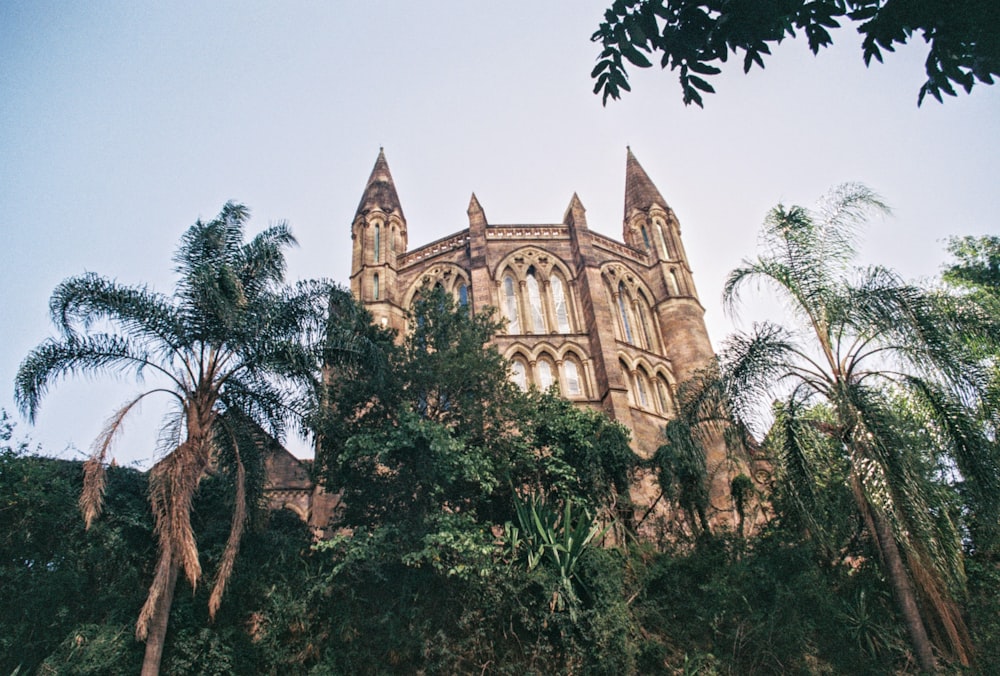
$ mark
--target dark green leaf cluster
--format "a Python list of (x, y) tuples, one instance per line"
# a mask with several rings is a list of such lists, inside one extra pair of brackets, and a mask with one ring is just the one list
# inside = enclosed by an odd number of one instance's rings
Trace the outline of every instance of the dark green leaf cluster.
[(813, 54), (834, 42), (829, 30), (841, 27), (842, 22), (854, 22), (863, 38), (862, 49), (866, 66), (873, 59), (882, 62), (884, 51), (894, 52), (896, 45), (906, 44), (918, 33), (930, 46), (925, 66), (928, 79), (920, 89), (918, 105), (928, 93), (941, 102), (943, 93), (955, 97), (957, 85), (969, 93), (976, 82), (992, 85), (994, 77), (1000, 75), (1000, 37), (995, 27), (1000, 20), (1000, 8), (991, 0), (964, 0), (946, 3), (887, 0), (772, 0), (766, 3), (749, 0), (615, 0), (591, 39), (603, 47), (591, 76), (596, 79), (594, 92), (603, 94), (603, 101), (620, 98), (622, 91), (629, 91), (626, 62), (643, 69), (653, 65), (647, 55), (661, 54), (660, 67), (678, 71), (685, 104), (703, 105), (702, 94), (716, 91), (704, 77), (717, 75), (730, 54), (742, 57), (744, 73), (755, 64), (762, 68), (773, 46), (803, 31)]

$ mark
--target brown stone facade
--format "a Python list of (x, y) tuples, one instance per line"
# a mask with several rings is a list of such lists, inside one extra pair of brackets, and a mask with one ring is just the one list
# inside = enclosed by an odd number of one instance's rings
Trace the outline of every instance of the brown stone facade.
[[(351, 226), (352, 248), (351, 292), (371, 311), (376, 322), (406, 333), (406, 311), (424, 286), (439, 286), (476, 311), (495, 306), (508, 324), (495, 338), (496, 347), (511, 363), (511, 378), (522, 387), (558, 385), (562, 397), (603, 412), (631, 429), (635, 452), (649, 458), (662, 443), (664, 425), (672, 416), (677, 385), (714, 357), (681, 235), (679, 221), (629, 149), (626, 160), (623, 242), (590, 231), (582, 201), (574, 194), (559, 224), (491, 224), (474, 194), (469, 202), (469, 228), (419, 247), (408, 248), (408, 227), (384, 153), (379, 154)], [(713, 502), (726, 520), (729, 470), (722, 440), (707, 452)]]

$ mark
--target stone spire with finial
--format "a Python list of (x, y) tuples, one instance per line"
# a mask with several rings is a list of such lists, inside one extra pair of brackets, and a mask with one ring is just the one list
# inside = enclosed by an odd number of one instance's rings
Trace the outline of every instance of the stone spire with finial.
[(637, 160), (629, 147), (627, 145), (626, 180), (625, 186), (624, 219), (628, 220), (634, 209), (646, 212), (655, 204), (660, 206), (664, 211), (668, 211), (668, 204)]
[(365, 188), (354, 218), (356, 219), (374, 208), (378, 208), (387, 214), (396, 213), (401, 219), (405, 219), (384, 152), (380, 146), (379, 154)]

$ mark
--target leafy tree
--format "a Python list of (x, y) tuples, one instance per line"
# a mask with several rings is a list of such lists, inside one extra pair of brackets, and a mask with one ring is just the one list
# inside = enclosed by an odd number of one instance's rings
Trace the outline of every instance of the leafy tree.
[(958, 315), (958, 319), (974, 322), (980, 329), (969, 336), (969, 346), (990, 370), (990, 387), (980, 412), (983, 421), (989, 428), (995, 439), (1000, 431), (1000, 365), (1000, 237), (993, 236), (953, 238), (948, 242), (948, 250), (955, 260), (945, 268), (942, 278), (959, 303), (950, 305), (950, 309)]
[(414, 329), (396, 349), (374, 335), (388, 355), (388, 368), (336, 378), (338, 390), (318, 431), (325, 442), (318, 455), (331, 487), (344, 490), (345, 523), (354, 527), (406, 522), (410, 528), (442, 511), (472, 514), (484, 523), (501, 523), (514, 518), (512, 498), (516, 489), (553, 491), (561, 498), (577, 498), (593, 510), (626, 503), (630, 475), (638, 459), (630, 449), (626, 430), (598, 413), (581, 410), (551, 394), (521, 393), (508, 379), (506, 360), (489, 344), (499, 327), (492, 313), (471, 315), (440, 290), (428, 290), (416, 304), (410, 322)]
[(63, 281), (49, 300), (52, 319), (61, 334), (37, 346), (22, 363), (16, 378), (16, 400), (32, 420), (43, 396), (54, 381), (66, 375), (131, 374), (150, 385), (114, 413), (94, 445), (94, 454), (85, 466), (85, 481), (80, 503), (88, 527), (101, 510), (105, 483), (105, 459), (125, 417), (146, 397), (165, 394), (177, 407), (163, 426), (161, 446), (166, 453), (149, 472), (149, 498), (155, 520), (159, 551), (155, 574), (136, 626), (136, 637), (147, 640), (143, 674), (158, 673), (177, 576), (182, 569), (193, 587), (203, 575), (191, 523), (191, 505), (200, 480), (215, 466), (232, 471), (236, 478), (235, 502), (227, 546), (220, 561), (209, 603), (210, 617), (216, 613), (236, 558), (248, 511), (246, 483), (247, 468), (259, 462), (256, 435), (261, 427), (280, 437), (290, 412), (291, 391), (279, 380), (307, 361), (300, 343), (302, 331), (323, 314), (326, 286), (315, 284), (290, 289), (283, 284), (286, 247), (296, 243), (285, 223), (275, 224), (245, 243), (243, 230), (250, 213), (242, 204), (226, 203), (218, 217), (208, 222), (198, 221), (187, 230), (174, 257), (178, 279), (173, 296), (165, 296), (144, 286), (126, 286), (92, 273)]
[(623, 91), (629, 91), (626, 62), (643, 69), (653, 66), (647, 55), (660, 54), (660, 67), (678, 70), (684, 103), (702, 105), (702, 93), (716, 91), (707, 79), (721, 72), (718, 65), (742, 53), (744, 73), (755, 64), (764, 68), (763, 55), (770, 55), (772, 46), (803, 31), (814, 54), (834, 41), (829, 31), (845, 21), (854, 22), (863, 38), (862, 49), (866, 66), (874, 59), (881, 62), (883, 54), (921, 34), (930, 47), (925, 64), (927, 79), (919, 91), (918, 106), (928, 93), (941, 102), (943, 93), (955, 97), (957, 85), (969, 93), (976, 82), (992, 85), (994, 76), (1000, 75), (1000, 33), (995, 29), (1000, 20), (1000, 7), (992, 0), (963, 0), (947, 3), (898, 0), (775, 0), (765, 3), (746, 0), (615, 0), (591, 39), (603, 47), (592, 76), (596, 81), (594, 93), (602, 92), (604, 104), (609, 97), (618, 99)]
[[(5, 591), (0, 597), (0, 673), (34, 673), (63, 640), (74, 644), (79, 651), (92, 643), (84, 626), (108, 628), (108, 634), (128, 634), (128, 621), (143, 598), (145, 563), (151, 554), (151, 521), (145, 496), (146, 480), (139, 471), (111, 467), (108, 474), (109, 492), (108, 516), (87, 533), (76, 505), (83, 474), (82, 463), (40, 456), (27, 442), (13, 442), (13, 423), (0, 410), (0, 586)], [(119, 671), (136, 671), (141, 657), (130, 638), (124, 639), (125, 648), (112, 658)]]
[[(798, 325), (794, 332), (774, 323), (756, 324), (751, 332), (730, 338), (722, 359), (734, 413), (749, 424), (760, 421), (760, 404), (776, 394), (785, 398), (780, 424), (772, 433), (803, 496), (817, 480), (804, 449), (815, 432), (827, 437), (846, 469), (845, 480), (857, 510), (876, 549), (922, 670), (935, 670), (928, 627), (942, 649), (967, 665), (972, 649), (957, 601), (965, 591), (961, 542), (950, 506), (927, 478), (927, 457), (939, 459), (939, 468), (953, 467), (985, 493), (996, 489), (998, 477), (991, 444), (980, 435), (970, 434), (969, 411), (961, 404), (983, 386), (982, 370), (960, 340), (955, 326), (929, 293), (905, 283), (885, 268), (853, 269), (854, 228), (870, 214), (888, 210), (875, 194), (861, 185), (844, 185), (830, 195), (818, 212), (779, 205), (768, 214), (762, 233), (763, 253), (731, 273), (724, 288), (727, 305), (733, 310), (748, 283), (766, 284), (785, 301)], [(825, 406), (826, 419), (809, 415), (819, 402)]]
[[(519, 665), (546, 672), (580, 660), (598, 638), (612, 635), (597, 626), (622, 609), (607, 610), (594, 598), (573, 595), (591, 585), (587, 560), (594, 548), (582, 547), (574, 532), (595, 538), (590, 516), (580, 519), (577, 504), (612, 521), (627, 501), (628, 478), (636, 461), (623, 428), (595, 411), (583, 411), (549, 393), (522, 393), (509, 381), (506, 361), (490, 344), (498, 326), (491, 313), (472, 315), (440, 290), (427, 289), (409, 317), (411, 332), (395, 347), (383, 343), (389, 367), (383, 371), (352, 370), (350, 378), (336, 377), (327, 398), (328, 415), (318, 417), (321, 443), (317, 456), (329, 488), (343, 491), (342, 524), (351, 530), (317, 546), (330, 559), (331, 575), (322, 586), (322, 598), (334, 599), (317, 610), (333, 637), (324, 650), (322, 664), (332, 671), (513, 671)], [(517, 522), (517, 494), (547, 494), (551, 504), (573, 504), (570, 530), (551, 524), (561, 539), (534, 543), (566, 565), (522, 566), (520, 550), (503, 540), (504, 526)], [(598, 658), (609, 663), (620, 652)]]

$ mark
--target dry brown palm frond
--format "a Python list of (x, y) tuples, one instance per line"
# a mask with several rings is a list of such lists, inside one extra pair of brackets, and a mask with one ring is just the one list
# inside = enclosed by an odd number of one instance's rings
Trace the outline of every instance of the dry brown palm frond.
[(146, 600), (140, 612), (136, 627), (136, 638), (140, 641), (145, 641), (148, 635), (150, 623), (155, 615), (163, 597), (169, 586), (173, 561), (172, 553), (169, 542), (164, 542), (162, 538), (155, 575)]
[(121, 428), (124, 418), (148, 393), (144, 393), (122, 406), (108, 419), (93, 445), (91, 455), (84, 464), (83, 486), (78, 503), (85, 521), (85, 528), (89, 529), (93, 521), (102, 511), (104, 494), (106, 483), (105, 461), (114, 439), (117, 433)]
[(210, 597), (209, 604), (210, 618), (214, 620), (215, 615), (220, 605), (226, 584), (232, 573), (246, 521), (246, 472), (240, 456), (238, 446), (234, 445), (236, 460), (236, 490), (234, 511), (230, 533), (222, 558), (217, 578)]
[[(969, 666), (972, 644), (970, 635), (962, 617), (960, 609), (947, 591), (943, 589), (940, 577), (924, 565), (923, 558), (907, 549), (907, 561), (915, 583), (921, 594), (934, 613), (937, 623), (947, 636), (947, 646), (955, 659), (963, 666)], [(932, 630), (938, 629), (932, 625)]]
[(176, 562), (183, 570), (190, 584), (195, 587), (201, 575), (198, 553), (190, 518), (193, 497), (207, 464), (207, 451), (204, 442), (188, 440), (154, 466), (150, 473), (150, 500), (161, 547), (169, 546)]

